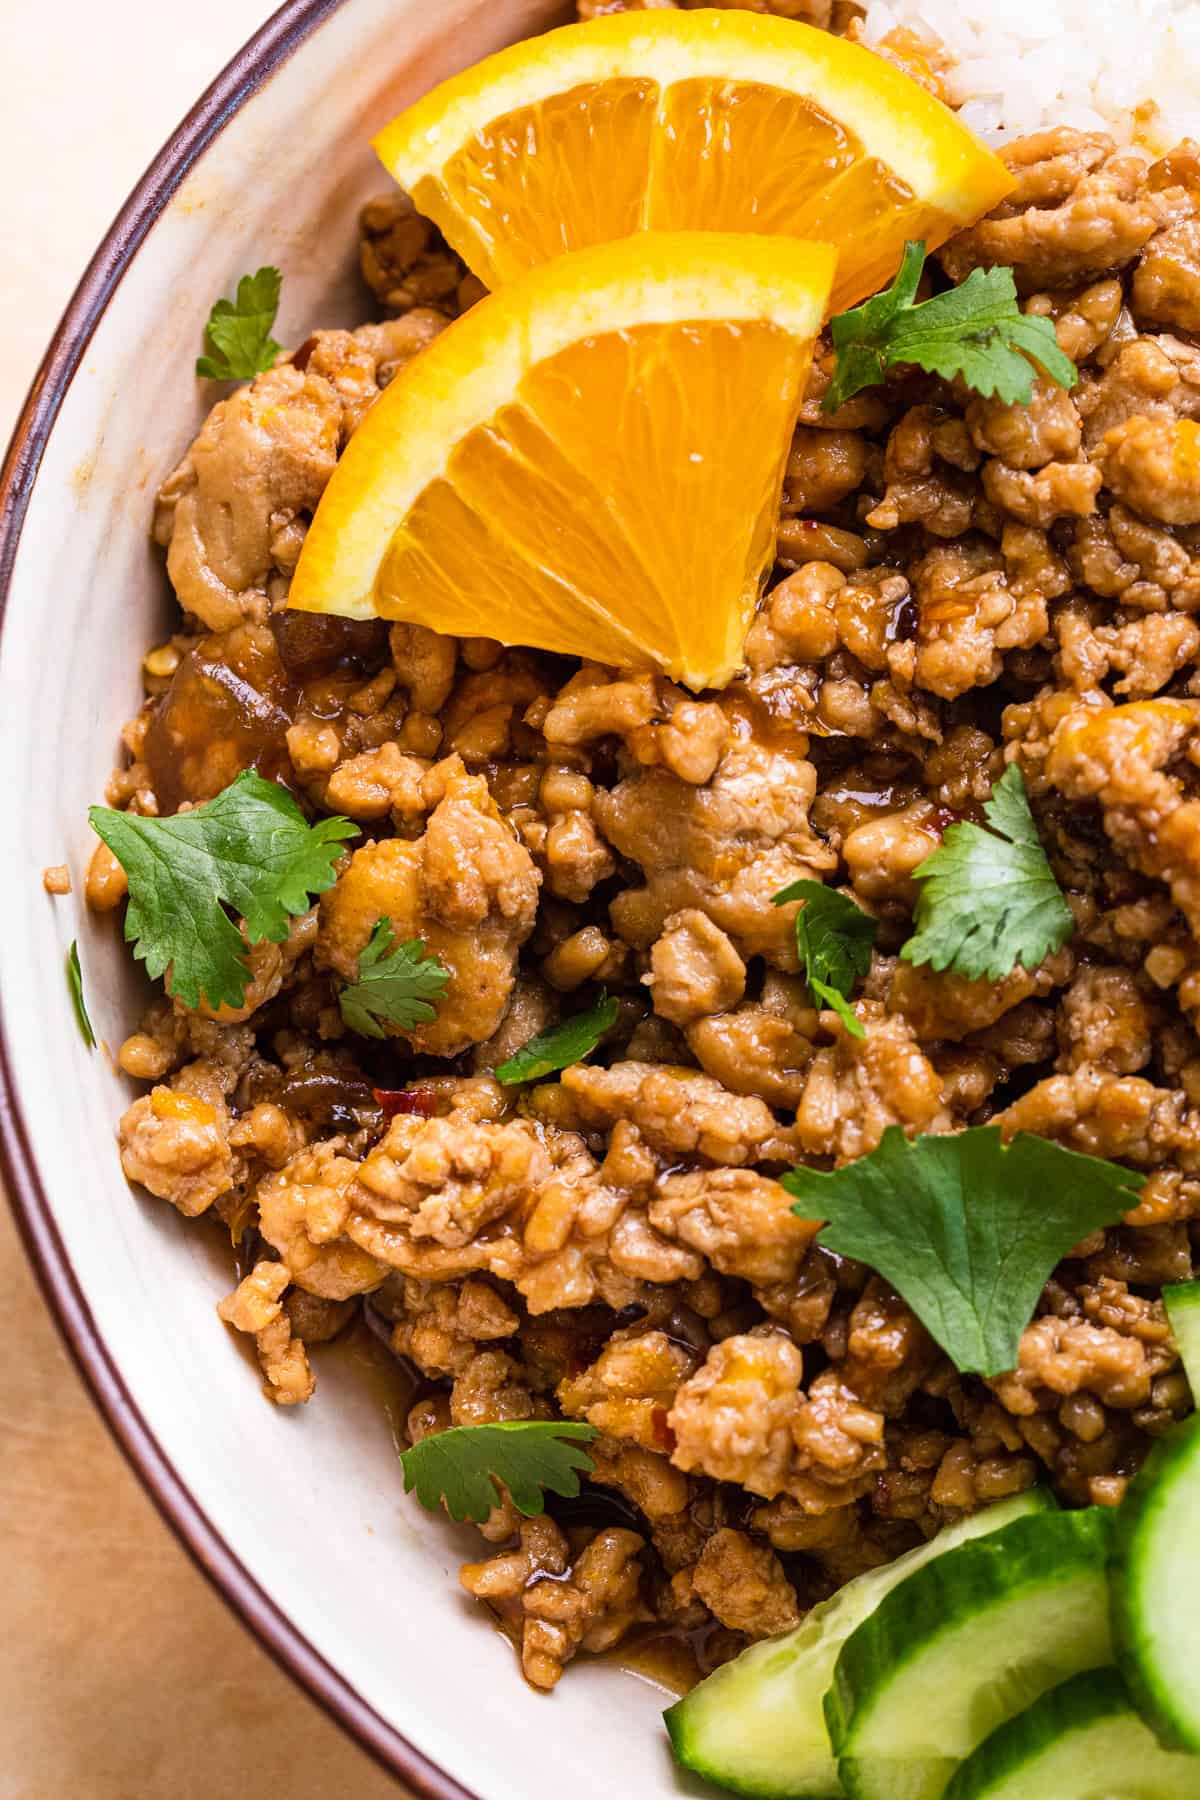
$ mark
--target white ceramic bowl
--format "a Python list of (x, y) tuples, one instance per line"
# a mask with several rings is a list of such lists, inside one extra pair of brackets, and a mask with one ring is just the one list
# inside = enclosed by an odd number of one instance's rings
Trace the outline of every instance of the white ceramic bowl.
[[(119, 725), (139, 704), (139, 657), (167, 616), (166, 577), (147, 536), (153, 493), (201, 421), (205, 398), (190, 372), (210, 303), (244, 271), (271, 260), (286, 272), (279, 336), (295, 343), (314, 325), (357, 323), (367, 312), (354, 272), (356, 204), (387, 184), (368, 146), (369, 133), (435, 81), (562, 14), (557, 0), (290, 0), (215, 83), (152, 165), (87, 270), (40, 371), (0, 480), (0, 739), (8, 797), (0, 907), (0, 1140), (5, 1178), (49, 1302), (120, 1443), (192, 1554), (280, 1660), (367, 1745), (423, 1794), (507, 1800), (677, 1793), (659, 1722), (662, 1694), (610, 1665), (582, 1660), (549, 1699), (522, 1684), (512, 1652), (457, 1586), (457, 1564), (480, 1540), (427, 1516), (404, 1494), (387, 1420), (347, 1366), (324, 1364), (316, 1401), (293, 1414), (268, 1407), (238, 1346), (213, 1315), (230, 1273), (208, 1236), (123, 1182), (113, 1136), (128, 1086), (105, 1053), (84, 1050), (68, 1002), (63, 956), (78, 936), (94, 1023), (109, 1045), (130, 1029), (142, 996), (113, 919), (92, 920), (77, 897), (92, 843), (85, 816), (117, 754)], [(40, 869), (68, 860), (77, 894), (54, 901), (41, 890)]]

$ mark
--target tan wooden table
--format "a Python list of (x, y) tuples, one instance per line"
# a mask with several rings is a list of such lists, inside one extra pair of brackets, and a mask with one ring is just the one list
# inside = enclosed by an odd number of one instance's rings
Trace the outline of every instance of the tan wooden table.
[[(6, 1346), (0, 1392), (0, 1800), (244, 1800), (273, 1793), (291, 1800), (397, 1800), (403, 1791), (350, 1743), (262, 1653), (189, 1562), (113, 1446), (65, 1354), (41, 1301), (0, 1195), (0, 1341)], [(103, 0), (1, 0), (0, 61), (6, 87), (0, 111), (0, 165), (5, 171), (4, 279), (0, 283), (0, 443), (4, 442), (44, 344), (87, 257), (134, 181), (181, 114), (268, 10), (266, 0)]]

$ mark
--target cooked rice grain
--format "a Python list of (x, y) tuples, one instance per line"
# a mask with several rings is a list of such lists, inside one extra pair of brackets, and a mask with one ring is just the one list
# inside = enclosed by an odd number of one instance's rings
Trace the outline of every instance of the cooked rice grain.
[(877, 42), (899, 27), (939, 40), (955, 63), (945, 78), (948, 95), (970, 126), (999, 144), (1050, 125), (1108, 131), (1124, 143), (1137, 143), (1158, 154), (1186, 135), (1200, 135), (1200, 6), (1189, 0), (997, 0), (867, 0), (866, 41)]

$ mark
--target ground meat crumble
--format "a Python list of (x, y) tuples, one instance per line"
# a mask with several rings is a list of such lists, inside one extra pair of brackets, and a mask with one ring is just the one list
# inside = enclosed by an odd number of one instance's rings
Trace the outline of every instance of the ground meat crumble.
[[(109, 802), (151, 815), (209, 798), (246, 766), (287, 781), (313, 812), (344, 811), (364, 828), (335, 885), (284, 945), (258, 948), (245, 1007), (215, 1017), (161, 997), (120, 1051), (124, 1071), (148, 1085), (119, 1125), (125, 1173), (188, 1216), (213, 1214), (241, 1245), (241, 1277), (219, 1315), (253, 1341), (268, 1399), (290, 1407), (313, 1395), (322, 1345), (366, 1307), (419, 1382), (411, 1438), (459, 1424), (564, 1416), (597, 1426), (589, 1509), (522, 1520), (501, 1493), (461, 1581), (511, 1628), (529, 1682), (549, 1689), (576, 1653), (609, 1649), (635, 1628), (687, 1631), (707, 1668), (963, 1513), (1048, 1476), (1066, 1502), (1116, 1503), (1152, 1440), (1191, 1405), (1157, 1290), (1192, 1273), (1200, 1197), (1200, 341), (1200, 153), (1188, 144), (1150, 167), (1098, 134), (1055, 130), (1010, 146), (1014, 194), (939, 254), (949, 278), (1001, 261), (1081, 370), (1074, 392), (1038, 380), (1030, 406), (1006, 406), (912, 372), (823, 415), (830, 355), (821, 347), (788, 467), (775, 570), (736, 682), (719, 695), (691, 696), (667, 681), (427, 631), (290, 615), (283, 606), (307, 522), (347, 438), (386, 381), (480, 292), (437, 233), (398, 195), (371, 203), (361, 217), (362, 271), (386, 317), (355, 331), (322, 331), (216, 408), (160, 494), (154, 529), (183, 613), (177, 633), (146, 658), (146, 694)], [(958, 1375), (900, 1299), (867, 1269), (825, 1251), (776, 1180), (797, 1161), (832, 1167), (870, 1151), (890, 1124), (913, 1135), (993, 1121), (1131, 1164), (1149, 1179), (1126, 1223), (1080, 1244), (1047, 1286), (1012, 1371), (988, 1383)], [(1019, 765), (1078, 928), (1068, 948), (996, 985), (909, 967), (895, 957), (911, 926), (915, 870), (953, 820), (972, 817), (1009, 761)], [(802, 876), (840, 886), (880, 922), (856, 1038), (810, 1002), (779, 888)], [(376, 1047), (346, 1032), (335, 989), (381, 916), (434, 948), (452, 977), (435, 1022)], [(620, 1014), (599, 1055), (516, 1098), (490, 1072), (531, 1035), (585, 1005), (604, 984)], [(100, 847), (85, 882), (97, 910), (121, 905), (120, 869)], [(829, 22), (816, 0), (770, 0), (767, 10)], [(390, 1120), (376, 1090), (405, 1094)]]

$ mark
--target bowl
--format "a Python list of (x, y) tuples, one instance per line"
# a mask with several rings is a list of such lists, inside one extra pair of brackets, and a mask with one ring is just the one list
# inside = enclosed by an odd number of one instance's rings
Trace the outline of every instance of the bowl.
[[(117, 1157), (114, 1126), (130, 1095), (110, 1053), (136, 1019), (144, 994), (113, 919), (89, 917), (79, 895), (93, 841), (85, 818), (119, 752), (119, 725), (140, 703), (139, 658), (169, 617), (165, 571), (147, 536), (154, 492), (202, 420), (207, 400), (191, 371), (211, 303), (244, 271), (274, 261), (285, 273), (279, 337), (298, 343), (314, 325), (359, 323), (369, 311), (355, 271), (355, 206), (388, 185), (369, 148), (369, 133), (436, 81), (563, 13), (552, 0), (291, 0), (251, 41), (185, 119), (134, 192), (84, 275), (40, 369), (0, 479), (0, 734), (8, 794), (7, 879), (0, 891), (0, 1147), (5, 1181), (46, 1296), (112, 1430), (164, 1514), (203, 1569), (281, 1662), (376, 1755), (421, 1794), (531, 1800), (568, 1791), (577, 1800), (677, 1792), (660, 1724), (661, 1691), (607, 1661), (582, 1659), (548, 1699), (524, 1686), (513, 1652), (457, 1585), (457, 1563), (480, 1552), (479, 1537), (426, 1514), (404, 1494), (387, 1412), (351, 1360), (322, 1357), (315, 1402), (290, 1413), (266, 1405), (244, 1349), (213, 1315), (231, 1274), (214, 1236), (189, 1229), (169, 1206), (127, 1187)], [(72, 1018), (63, 959), (77, 937), (91, 1013), (103, 1047), (89, 1054)], [(54, 900), (41, 889), (42, 866), (67, 861), (76, 893)]]

